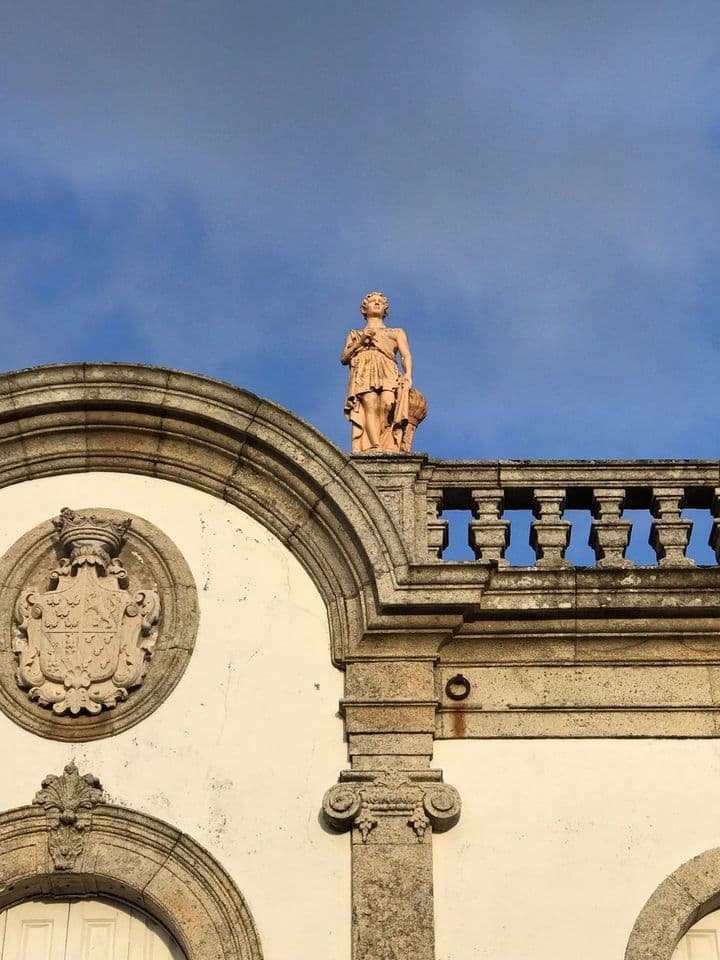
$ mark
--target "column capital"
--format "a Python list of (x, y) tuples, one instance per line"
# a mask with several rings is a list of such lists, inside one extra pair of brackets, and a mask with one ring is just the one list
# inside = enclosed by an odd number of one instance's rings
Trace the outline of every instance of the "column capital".
[(442, 773), (438, 770), (410, 771), (381, 769), (373, 771), (347, 770), (340, 774), (339, 782), (326, 792), (323, 802), (323, 813), (330, 825), (337, 830), (352, 830), (354, 843), (423, 843), (432, 831), (440, 832), (448, 829), (458, 822), (461, 810), (461, 800), (457, 790), (442, 781)]

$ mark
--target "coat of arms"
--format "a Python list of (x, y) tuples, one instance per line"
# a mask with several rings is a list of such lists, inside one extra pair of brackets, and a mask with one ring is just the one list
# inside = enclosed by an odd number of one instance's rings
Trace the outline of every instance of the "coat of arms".
[(29, 691), (29, 697), (59, 714), (99, 713), (103, 708), (111, 708), (128, 697), (128, 689), (141, 685), (156, 639), (155, 627), (161, 614), (159, 594), (153, 589), (131, 589), (128, 575), (119, 557), (131, 520), (84, 515), (65, 508), (53, 521), (61, 548), (66, 555), (49, 575), (50, 589), (44, 593), (34, 589), (22, 589), (16, 605), (13, 648), (18, 660), (16, 678), (20, 687)]

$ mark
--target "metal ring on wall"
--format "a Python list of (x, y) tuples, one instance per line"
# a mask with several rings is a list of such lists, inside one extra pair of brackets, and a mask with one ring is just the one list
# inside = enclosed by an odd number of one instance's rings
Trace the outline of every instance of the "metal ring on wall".
[[(454, 701), (460, 701), (465, 699), (469, 696), (471, 688), (470, 682), (462, 674), (458, 673), (447, 681), (445, 688), (445, 693), (448, 698)], [(461, 687), (461, 691), (453, 688)]]

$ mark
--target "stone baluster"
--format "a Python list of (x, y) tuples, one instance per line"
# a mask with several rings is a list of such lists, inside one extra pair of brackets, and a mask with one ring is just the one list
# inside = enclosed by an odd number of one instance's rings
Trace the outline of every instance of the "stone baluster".
[(565, 552), (569, 544), (571, 523), (562, 519), (565, 503), (565, 490), (540, 489), (535, 491), (534, 496), (533, 513), (536, 519), (531, 523), (530, 544), (536, 554), (536, 566), (543, 568), (561, 568), (571, 566), (570, 562), (565, 559)]
[(720, 488), (715, 488), (711, 509), (713, 517), (713, 521), (708, 542), (715, 554), (716, 560), (720, 565)]
[(477, 560), (489, 561), (499, 566), (507, 566), (509, 562), (503, 558), (510, 541), (510, 522), (501, 519), (503, 504), (503, 493), (501, 489), (478, 489), (471, 491), (473, 518), (469, 525), (468, 536), (469, 545), (473, 551)]
[(656, 553), (659, 566), (675, 567), (694, 566), (694, 561), (685, 555), (690, 538), (693, 522), (680, 516), (683, 503), (683, 490), (675, 488), (654, 488), (651, 511), (655, 519), (651, 527), (649, 542)]
[(598, 567), (617, 568), (630, 567), (634, 564), (625, 557), (631, 536), (632, 522), (621, 519), (625, 495), (622, 489), (596, 489), (593, 496), (592, 513), (594, 519), (591, 525), (589, 540), (590, 547), (594, 550)]
[(427, 494), (427, 527), (428, 559), (433, 560), (442, 559), (442, 553), (449, 543), (448, 530), (448, 522), (441, 518), (443, 499), (442, 491), (434, 490), (429, 490)]

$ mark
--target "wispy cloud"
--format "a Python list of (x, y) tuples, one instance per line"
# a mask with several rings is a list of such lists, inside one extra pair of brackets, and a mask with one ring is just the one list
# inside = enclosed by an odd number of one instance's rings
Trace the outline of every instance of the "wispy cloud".
[(391, 296), (393, 322), (407, 327), (416, 357), (417, 383), (430, 397), (431, 416), (418, 435), (419, 446), (438, 456), (717, 456), (718, 279), (720, 11), (713, 2), (609, 4), (457, 2), (450, 17), (443, 3), (232, 3), (228, 0), (53, 4), (30, 0), (5, 12), (0, 46), (3, 68), (0, 204), (0, 315), (6, 368), (56, 360), (121, 358), (183, 367), (223, 377), (282, 402), (346, 445), (341, 409), (345, 374), (337, 358), (345, 330), (358, 322), (357, 305), (366, 289), (381, 287)]

